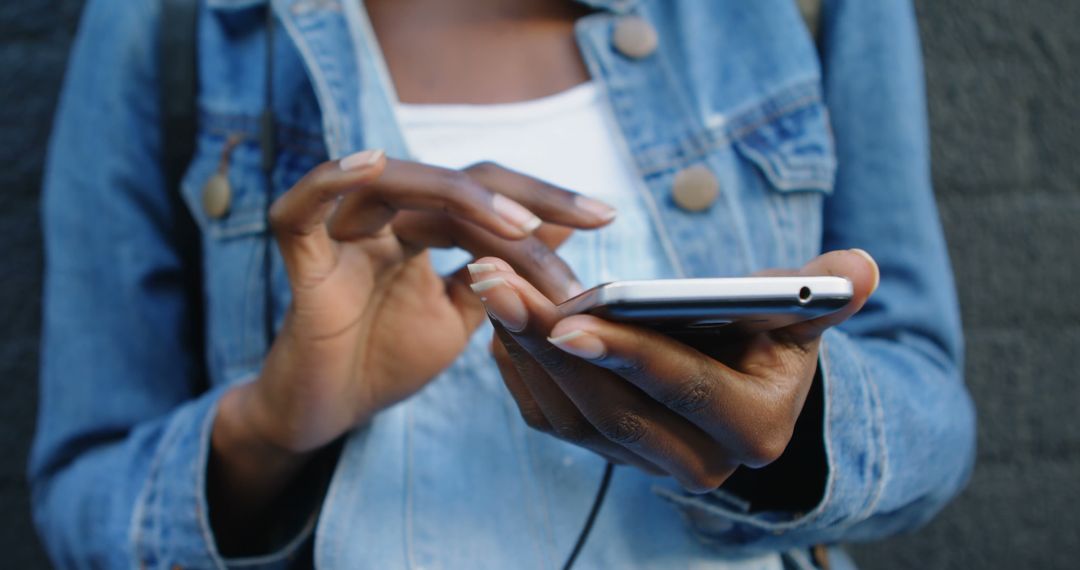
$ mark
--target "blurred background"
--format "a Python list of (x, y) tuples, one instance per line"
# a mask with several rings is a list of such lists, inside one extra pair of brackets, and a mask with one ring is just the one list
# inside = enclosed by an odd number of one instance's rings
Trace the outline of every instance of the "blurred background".
[[(1080, 354), (1080, 135), (1080, 0), (916, 0), (925, 51), (933, 138), (934, 178), (960, 290), (967, 335), (967, 380), (980, 411), (979, 460), (971, 485), (940, 517), (918, 533), (851, 549), (863, 568), (1060, 569), (1080, 567), (1080, 366), (1069, 358)], [(0, 249), (0, 459), (0, 555), (6, 568), (48, 568), (30, 523), (24, 464), (34, 424), (41, 279), (38, 200), (43, 154), (67, 54), (83, 2), (79, 0), (0, 1)]]

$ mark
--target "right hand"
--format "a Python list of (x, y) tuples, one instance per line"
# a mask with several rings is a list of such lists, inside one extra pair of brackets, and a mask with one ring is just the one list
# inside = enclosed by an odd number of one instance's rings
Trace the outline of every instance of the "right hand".
[(500, 256), (553, 298), (567, 298), (579, 287), (569, 269), (552, 251), (575, 228), (595, 228), (610, 222), (615, 212), (608, 206), (487, 162), (459, 171), (385, 158), (382, 153), (369, 151), (318, 166), (271, 206), (270, 223), (284, 259), (292, 291), (292, 302), (258, 380), (228, 392), (221, 403), (223, 429), (240, 424), (246, 435), (257, 437), (262, 443), (295, 455), (313, 452), (422, 388), (463, 351), (469, 338), (485, 317), (484, 309), (468, 288), (470, 281), (466, 268), (446, 277), (435, 273), (425, 249), (429, 247), (461, 247), (475, 256)]

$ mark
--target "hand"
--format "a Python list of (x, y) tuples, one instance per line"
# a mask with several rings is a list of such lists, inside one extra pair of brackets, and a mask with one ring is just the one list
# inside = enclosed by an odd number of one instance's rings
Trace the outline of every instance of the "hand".
[(854, 298), (839, 312), (719, 346), (703, 335), (688, 344), (647, 329), (608, 321), (589, 315), (562, 315), (558, 307), (501, 259), (487, 258), (476, 261), (473, 285), (496, 324), (497, 341), (492, 350), (504, 379), (526, 422), (532, 427), (591, 450), (612, 461), (634, 465), (651, 473), (669, 475), (691, 492), (706, 492), (721, 486), (740, 464), (758, 468), (779, 459), (790, 441), (816, 371), (822, 332), (855, 314), (877, 286), (878, 268), (871, 258), (860, 250), (830, 252), (811, 261), (797, 274), (842, 276), (853, 282)]
[(498, 254), (555, 298), (580, 290), (568, 268), (551, 250), (575, 228), (596, 228), (614, 218), (613, 208), (493, 164), (481, 164), (459, 171), (387, 159), (379, 152), (365, 152), (317, 167), (272, 205), (269, 221), (284, 259), (292, 291), (292, 303), (257, 380), (230, 390), (221, 398), (212, 438), (216, 468), (211, 477), (224, 501), (248, 513), (276, 494), (304, 463), (305, 458), (389, 406), (418, 391), (458, 356), (484, 317), (483, 308), (468, 289), (469, 279), (465, 267), (448, 277), (435, 273), (425, 249), (429, 247), (461, 247), (476, 256)]
[(461, 172), (385, 159), (379, 153), (367, 153), (318, 167), (272, 205), (270, 221), (286, 265), (293, 296), (286, 318), (253, 391), (262, 432), (269, 440), (292, 451), (303, 452), (319, 448), (378, 412), (416, 392), (455, 359), (485, 315), (469, 289), (466, 269), (447, 277), (435, 274), (425, 248), (459, 246), (478, 256), (498, 252), (525, 274), (552, 290), (573, 287), (571, 272), (533, 232), (545, 221), (569, 227), (590, 228), (608, 223), (614, 211), (572, 193), (491, 164), (478, 165)]

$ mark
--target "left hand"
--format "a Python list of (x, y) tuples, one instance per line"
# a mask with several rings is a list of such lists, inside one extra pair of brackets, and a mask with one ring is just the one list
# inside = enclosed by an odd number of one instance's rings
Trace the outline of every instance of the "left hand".
[(878, 284), (878, 268), (870, 256), (858, 250), (829, 252), (811, 261), (796, 274), (842, 276), (853, 282), (853, 299), (839, 312), (720, 345), (715, 342), (694, 342), (692, 346), (648, 329), (608, 321), (589, 315), (563, 315), (549, 297), (565, 298), (565, 292), (540, 292), (498, 258), (483, 258), (470, 266), (475, 288), (495, 324), (497, 339), (492, 349), (504, 379), (526, 422), (532, 427), (591, 450), (612, 461), (634, 465), (651, 473), (671, 475), (690, 492), (707, 492), (721, 486), (738, 466), (761, 467), (778, 459), (788, 445), (816, 373), (822, 333), (858, 312)]

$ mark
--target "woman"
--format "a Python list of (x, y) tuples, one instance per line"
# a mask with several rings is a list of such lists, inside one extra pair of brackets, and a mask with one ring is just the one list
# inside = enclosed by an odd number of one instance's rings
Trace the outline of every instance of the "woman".
[[(885, 536), (927, 521), (964, 484), (973, 458), (973, 412), (960, 376), (960, 331), (948, 262), (929, 185), (919, 50), (908, 2), (826, 2), (819, 55), (792, 2), (472, 0), (377, 1), (303, 0), (260, 0), (208, 0), (199, 20), (200, 118), (197, 151), (177, 198), (162, 181), (156, 58), (157, 1), (91, 0), (84, 16), (54, 133), (44, 204), (48, 253), (41, 419), (31, 467), (38, 526), (56, 565), (75, 567), (553, 567), (572, 557), (608, 460), (618, 464), (576, 567), (804, 568), (829, 563), (820, 545)], [(687, 345), (638, 328), (559, 313), (554, 304), (584, 287), (608, 279), (735, 275), (800, 265), (803, 274), (835, 274), (852, 280), (856, 298), (837, 315), (737, 342)], [(257, 118), (267, 104), (278, 122), (271, 172), (263, 173)], [(476, 331), (490, 316), (497, 338)]]

